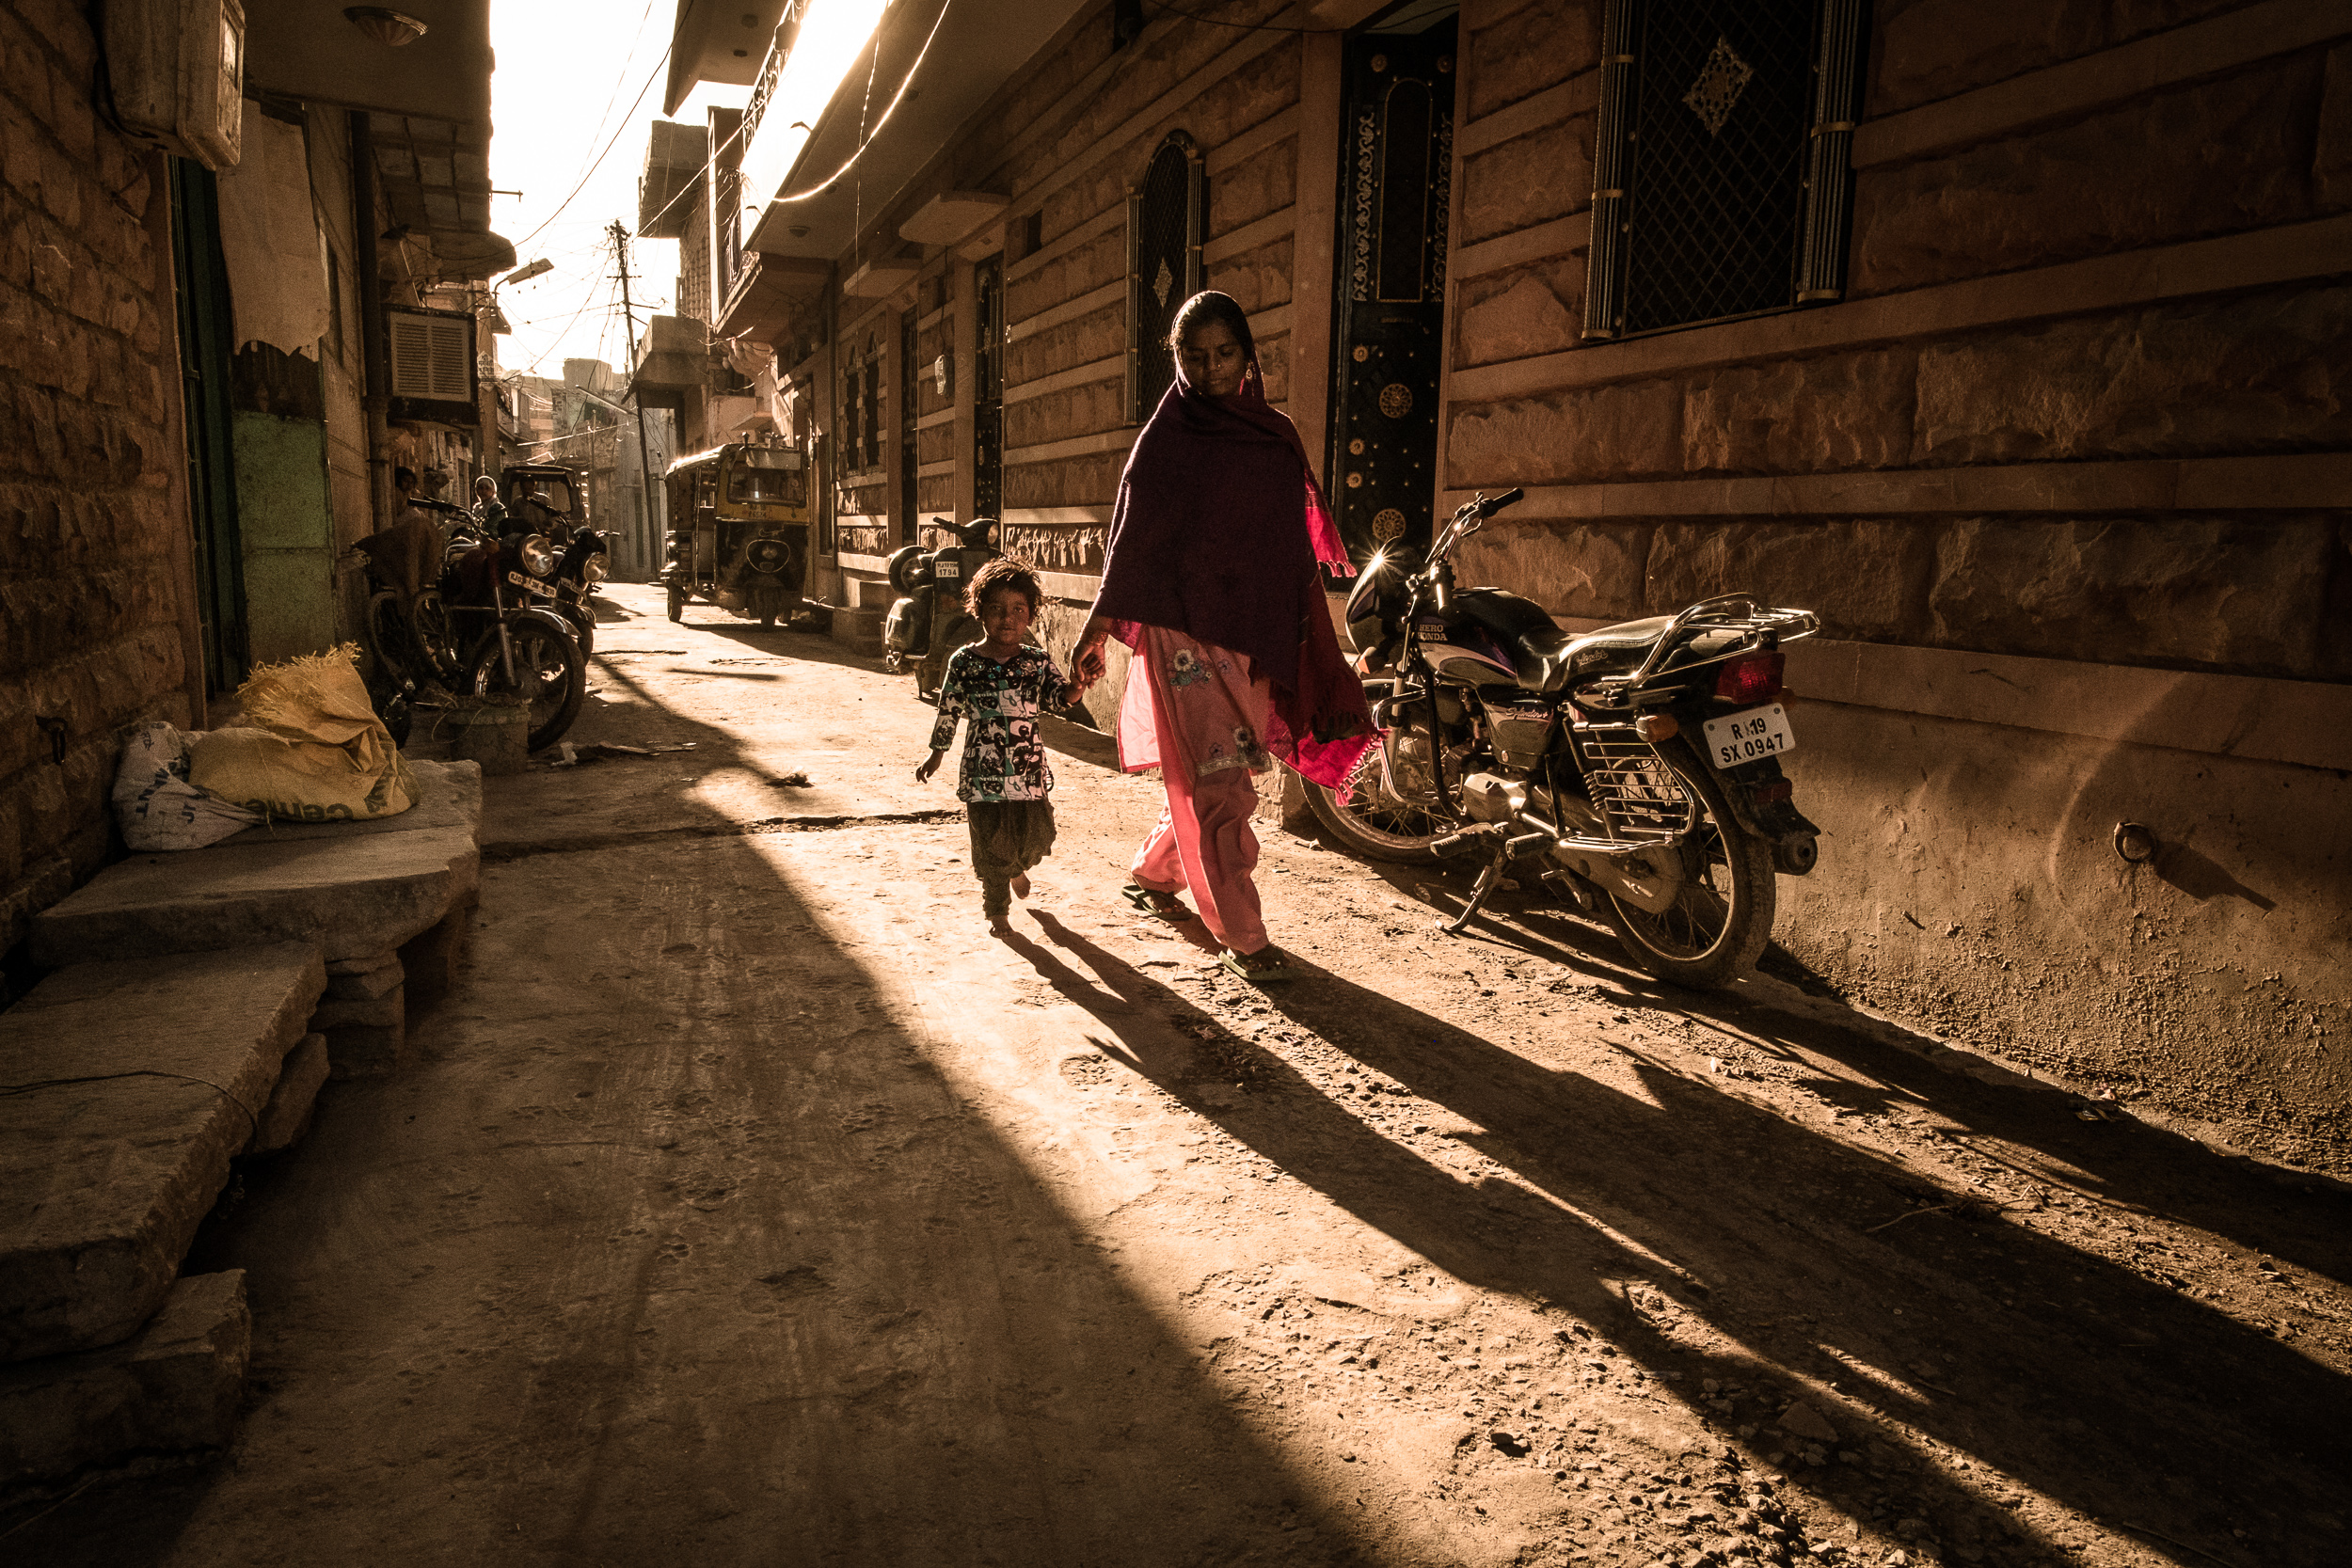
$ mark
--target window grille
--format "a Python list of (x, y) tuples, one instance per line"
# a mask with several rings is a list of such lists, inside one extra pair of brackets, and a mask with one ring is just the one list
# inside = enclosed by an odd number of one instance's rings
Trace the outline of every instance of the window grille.
[(1583, 337), (1596, 341), (1725, 319), (1841, 297), (1851, 197), (1850, 146), (1859, 86), (1860, 0), (1610, 0), (1604, 18), (1601, 95), (1597, 127), (1591, 261)]
[(1205, 176), (1200, 151), (1188, 135), (1173, 131), (1153, 154), (1141, 184), (1129, 191), (1130, 326), (1127, 384), (1130, 422), (1146, 420), (1174, 379), (1175, 366), (1166, 341), (1179, 308), (1202, 287), (1201, 241), (1205, 219)]
[(881, 377), (879, 353), (869, 343), (868, 356), (864, 368), (861, 467), (868, 470), (880, 468), (882, 462)]
[(974, 282), (974, 411), (973, 415), (974, 518), (998, 516), (1002, 504), (1004, 466), (1002, 443), (1006, 336), (1003, 258), (992, 255), (976, 265)]

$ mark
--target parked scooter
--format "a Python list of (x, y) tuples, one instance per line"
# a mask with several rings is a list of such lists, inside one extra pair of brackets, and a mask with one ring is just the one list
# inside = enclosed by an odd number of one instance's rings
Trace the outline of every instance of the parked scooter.
[(893, 554), (888, 561), (888, 581), (900, 595), (886, 616), (883, 638), (886, 666), (895, 673), (914, 668), (918, 696), (929, 701), (938, 689), (947, 657), (958, 648), (980, 636), (979, 623), (963, 607), (964, 586), (980, 566), (1002, 553), (989, 542), (998, 519), (982, 517), (960, 526), (934, 517), (933, 526), (955, 535), (959, 543), (930, 551), (910, 544)]
[(1561, 630), (1536, 604), (1493, 588), (1456, 588), (1451, 556), (1461, 542), (1523, 492), (1467, 502), (1438, 532), (1419, 572), (1375, 555), (1347, 600), (1346, 626), (1383, 737), (1339, 789), (1310, 785), (1311, 806), (1341, 844), (1366, 857), (1398, 862), (1475, 854), (1486, 861), (1466, 906), (1445, 929), (1460, 932), (1506, 875), (1527, 875), (1610, 924), (1637, 965), (1655, 976), (1699, 988), (1724, 984), (1751, 969), (1772, 932), (1778, 874), (1805, 875), (1818, 861), (1817, 828), (1797, 810), (1778, 758), (1796, 745), (1781, 697), (1785, 642), (1819, 630), (1812, 611), (1761, 607), (1743, 594), (1708, 599), (1681, 611), (1577, 635)]

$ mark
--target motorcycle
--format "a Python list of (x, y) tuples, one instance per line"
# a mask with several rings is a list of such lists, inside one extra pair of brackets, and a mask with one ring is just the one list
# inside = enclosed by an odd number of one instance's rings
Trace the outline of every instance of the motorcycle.
[(516, 531), (493, 538), (468, 531), (453, 539), (437, 592), (420, 595), (414, 611), (415, 634), (453, 689), (476, 696), (521, 695), (530, 703), (528, 747), (534, 752), (554, 744), (574, 722), (585, 695), (585, 660), (572, 623), (552, 610), (533, 606), (532, 596), (548, 597), (557, 564), (557, 553), (543, 535)]
[(1678, 612), (1571, 635), (1534, 603), (1495, 588), (1458, 588), (1451, 557), (1462, 543), (1523, 492), (1470, 500), (1438, 532), (1418, 572), (1375, 554), (1348, 596), (1344, 620), (1382, 737), (1337, 789), (1310, 784), (1311, 807), (1340, 844), (1364, 857), (1403, 863), (1477, 855), (1485, 861), (1465, 907), (1443, 928), (1458, 934), (1507, 877), (1521, 873), (1610, 925), (1637, 966), (1656, 977), (1702, 989), (1725, 984), (1751, 969), (1772, 933), (1778, 875), (1804, 876), (1818, 863), (1818, 828), (1799, 812), (1779, 759), (1796, 745), (1783, 701), (1784, 643), (1819, 631), (1812, 611), (1760, 606), (1745, 594), (1707, 599)]
[(569, 626), (584, 668), (586, 660), (593, 656), (596, 621), (592, 599), (596, 586), (606, 579), (610, 534), (582, 526), (566, 531), (568, 535), (550, 542), (555, 552), (550, 569), (545, 575), (528, 574), (529, 580), (522, 585), (524, 592), (542, 607), (563, 618)]
[(914, 668), (918, 696), (928, 701), (940, 685), (947, 657), (958, 648), (980, 636), (979, 623), (964, 610), (963, 588), (979, 567), (1002, 553), (988, 542), (998, 519), (982, 517), (960, 526), (934, 517), (933, 526), (955, 535), (959, 543), (929, 551), (911, 544), (888, 557), (888, 579), (899, 595), (886, 615), (883, 635), (886, 667), (895, 673)]

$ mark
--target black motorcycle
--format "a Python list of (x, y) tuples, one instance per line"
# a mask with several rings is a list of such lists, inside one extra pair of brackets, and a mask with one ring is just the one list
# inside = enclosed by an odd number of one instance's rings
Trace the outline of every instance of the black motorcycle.
[(558, 555), (543, 535), (516, 531), (494, 538), (469, 535), (454, 539), (437, 592), (421, 595), (415, 611), (415, 632), (453, 690), (473, 695), (522, 695), (530, 708), (529, 749), (538, 751), (558, 741), (576, 720), (585, 694), (585, 659), (571, 621), (532, 602), (554, 577)]
[(1813, 612), (1759, 606), (1743, 594), (1709, 599), (1678, 612), (1575, 635), (1560, 629), (1538, 605), (1494, 588), (1457, 588), (1451, 557), (1461, 542), (1523, 492), (1467, 502), (1438, 533), (1419, 572), (1375, 554), (1347, 600), (1346, 626), (1382, 736), (1339, 789), (1310, 785), (1311, 808), (1342, 845), (1369, 858), (1404, 862), (1475, 854), (1486, 861), (1466, 905), (1445, 929), (1460, 932), (1505, 877), (1525, 874), (1610, 924), (1637, 965), (1655, 976), (1700, 988), (1724, 984), (1751, 969), (1772, 933), (1778, 873), (1804, 875), (1818, 862), (1817, 828), (1798, 811), (1778, 758), (1796, 744), (1782, 703), (1783, 643), (1819, 630)]
[(593, 656), (596, 621), (592, 599), (596, 586), (607, 578), (610, 533), (580, 526), (551, 541), (555, 551), (549, 570), (543, 574), (532, 574), (522, 589), (539, 607), (551, 610), (570, 625), (583, 665)]
[(934, 517), (933, 526), (955, 536), (959, 543), (929, 551), (910, 544), (888, 558), (888, 579), (899, 596), (886, 615), (883, 636), (886, 667), (894, 673), (914, 667), (918, 696), (928, 700), (938, 689), (947, 657), (958, 648), (980, 636), (979, 623), (964, 609), (964, 586), (979, 567), (1002, 553), (989, 542), (998, 520), (983, 517), (961, 526)]

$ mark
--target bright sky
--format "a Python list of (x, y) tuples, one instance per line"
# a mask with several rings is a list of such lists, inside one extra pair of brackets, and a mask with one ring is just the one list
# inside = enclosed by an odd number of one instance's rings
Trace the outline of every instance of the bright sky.
[[(630, 292), (641, 331), (646, 315), (674, 307), (678, 246), (674, 241), (636, 241), (637, 189), (653, 119), (660, 118), (675, 0), (494, 0), (489, 24), (498, 66), (493, 77), (492, 186), (524, 194), (491, 198), (491, 229), (516, 244), (518, 266), (544, 256), (554, 267), (536, 278), (504, 287), (499, 294), (515, 332), (497, 341), (501, 370), (560, 377), (564, 357), (599, 358), (625, 371), (628, 354), (608, 228), (618, 218), (630, 232)], [(694, 91), (673, 119), (698, 125), (711, 104), (740, 105), (749, 99), (749, 87), (704, 86)]]

